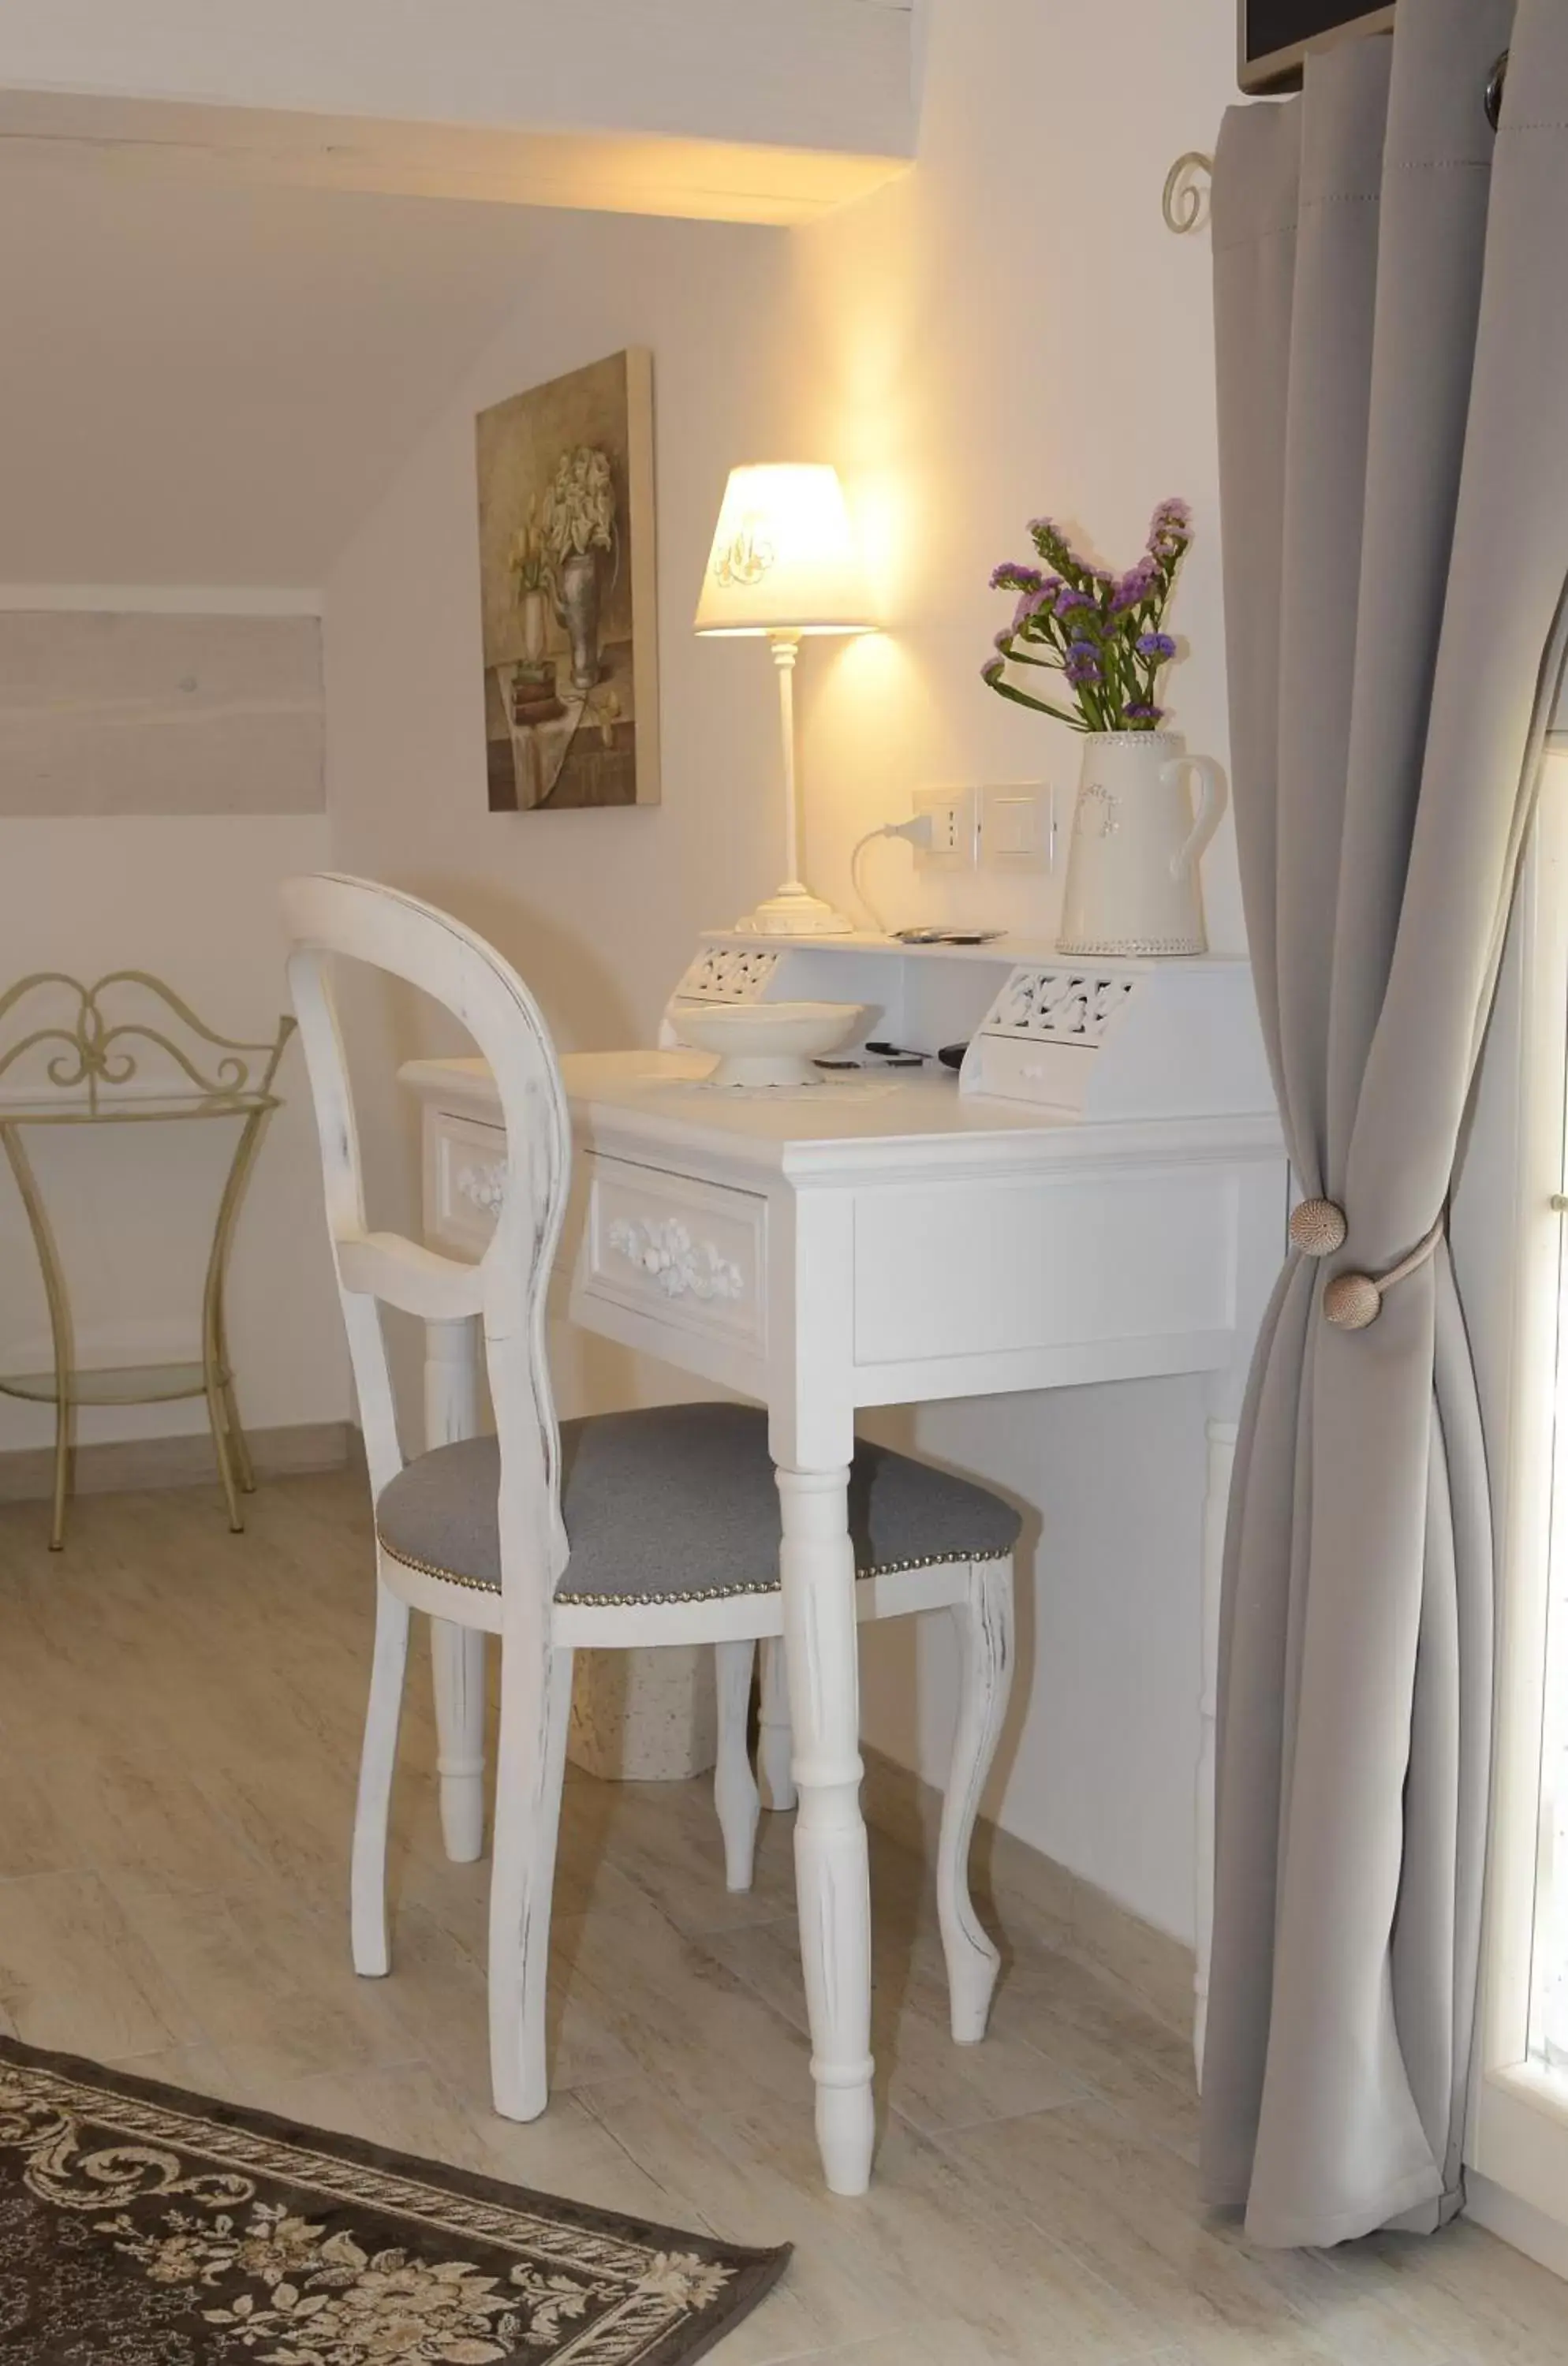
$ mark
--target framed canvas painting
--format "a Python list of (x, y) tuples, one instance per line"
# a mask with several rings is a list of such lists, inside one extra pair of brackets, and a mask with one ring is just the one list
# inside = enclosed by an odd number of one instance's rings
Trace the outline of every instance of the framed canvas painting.
[(651, 355), (633, 347), (510, 398), (477, 416), (477, 455), (488, 802), (491, 811), (547, 811), (657, 803), (660, 794), (655, 581)]

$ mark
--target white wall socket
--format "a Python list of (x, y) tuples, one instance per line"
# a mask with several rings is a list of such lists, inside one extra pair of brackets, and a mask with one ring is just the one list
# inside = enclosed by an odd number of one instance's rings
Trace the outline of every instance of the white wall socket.
[(939, 867), (946, 869), (974, 869), (979, 859), (980, 820), (980, 793), (972, 787), (916, 790), (911, 798), (915, 813), (931, 817), (931, 838), (930, 848), (915, 848), (914, 859), (918, 867)]

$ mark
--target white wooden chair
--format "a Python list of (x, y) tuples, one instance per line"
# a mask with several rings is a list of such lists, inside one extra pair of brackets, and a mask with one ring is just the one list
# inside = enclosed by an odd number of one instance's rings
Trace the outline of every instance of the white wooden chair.
[[(545, 1292), (560, 1231), (570, 1163), (570, 1130), (558, 1063), (541, 1015), (523, 981), (490, 946), (449, 916), (377, 883), (319, 875), (286, 884), (290, 979), (322, 1143), (326, 1205), (377, 1513), (377, 1626), (352, 1853), (351, 1932), (355, 1969), (372, 1977), (389, 1970), (385, 1891), (387, 1829), (411, 1610), (501, 1637), (502, 1672), (488, 1944), (491, 2053), (495, 2109), (522, 2120), (547, 2104), (545, 2011), (549, 1919), (574, 1650), (710, 1642), (716, 1646), (721, 1739), (716, 1788), (730, 1887), (749, 1887), (759, 1797), (747, 1751), (747, 1719), (756, 1640), (780, 1636), (779, 1514), (762, 1413), (734, 1404), (682, 1405), (557, 1424), (545, 1351)], [(982, 2036), (999, 1959), (970, 1905), (966, 1863), (976, 1808), (1001, 1724), (1011, 1665), (1011, 1561), (1018, 1515), (989, 1492), (906, 1457), (867, 1447), (857, 1454), (852, 1488), (863, 1619), (949, 1606), (963, 1637), (964, 1689), (939, 1843), (939, 1904), (955, 2039)], [(508, 1184), (492, 1240), (477, 1266), (448, 1259), (399, 1234), (367, 1230), (356, 1122), (326, 964), (344, 955), (413, 983), (457, 1017), (493, 1071), (507, 1129)], [(498, 1435), (441, 1446), (404, 1462), (380, 1319), (381, 1301), (434, 1322), (479, 1316)]]

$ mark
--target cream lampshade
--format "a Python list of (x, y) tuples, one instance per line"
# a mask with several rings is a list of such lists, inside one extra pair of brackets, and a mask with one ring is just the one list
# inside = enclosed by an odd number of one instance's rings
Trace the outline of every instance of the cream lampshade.
[(831, 466), (810, 464), (761, 464), (735, 468), (728, 479), (694, 624), (698, 636), (767, 636), (779, 678), (785, 795), (786, 877), (777, 892), (738, 925), (762, 933), (785, 936), (849, 933), (852, 924), (802, 884), (795, 758), (793, 673), (802, 637), (874, 630), (872, 604), (839, 478)]

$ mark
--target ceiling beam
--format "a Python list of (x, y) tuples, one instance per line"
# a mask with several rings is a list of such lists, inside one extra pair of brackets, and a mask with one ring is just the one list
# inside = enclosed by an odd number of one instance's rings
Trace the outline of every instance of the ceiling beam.
[(802, 220), (866, 191), (908, 164), (915, 140), (910, 16), (907, 0), (410, 0), (393, 8), (381, 0), (164, 0), (157, 11), (126, 11), (122, 0), (7, 0), (0, 12), (0, 141), (39, 156), (87, 157), (111, 171), (171, 173), (461, 199), (779, 223)]
[(907, 158), (632, 133), (500, 131), (151, 102), (45, 96), (0, 91), (0, 153), (45, 167), (239, 185), (318, 187), (518, 207), (560, 208), (774, 225), (804, 222), (866, 193), (907, 168)]

